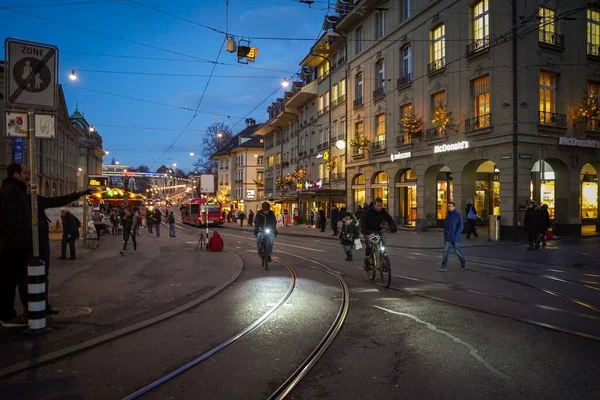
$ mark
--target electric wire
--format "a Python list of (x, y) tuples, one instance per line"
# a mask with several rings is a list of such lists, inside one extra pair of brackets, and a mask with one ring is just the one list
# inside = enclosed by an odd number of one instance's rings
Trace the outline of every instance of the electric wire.
[(36, 8), (68, 6), (81, 5), (99, 4), (106, 3), (115, 3), (127, 1), (128, 0), (88, 0), (84, 1), (65, 2), (57, 3), (44, 3), (36, 4), (14, 5), (0, 5), (0, 8), (11, 9)]

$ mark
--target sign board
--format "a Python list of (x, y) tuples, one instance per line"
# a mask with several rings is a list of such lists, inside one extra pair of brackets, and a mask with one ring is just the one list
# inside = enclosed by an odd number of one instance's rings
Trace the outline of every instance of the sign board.
[(55, 115), (49, 114), (37, 114), (36, 112), (35, 116), (35, 137), (38, 139), (54, 139), (56, 135)]
[(470, 143), (467, 141), (463, 141), (456, 143), (452, 144), (448, 144), (438, 145), (434, 146), (434, 153), (439, 153), (466, 149), (470, 148)]
[(215, 180), (214, 175), (207, 175), (205, 174), (200, 176), (200, 192), (204, 194), (213, 193), (215, 193)]
[(28, 137), (28, 118), (27, 113), (21, 112), (10, 112), (5, 112), (6, 130), (6, 135), (10, 137)]
[(54, 46), (8, 38), (5, 42), (5, 54), (8, 68), (6, 75), (6, 89), (5, 93), (6, 103), (11, 106), (42, 107), (56, 110), (57, 85), (58, 49)]
[(255, 190), (253, 189), (247, 189), (246, 192), (246, 199), (250, 200), (254, 200), (255, 198)]
[(502, 155), (500, 156), (500, 160), (510, 160), (512, 157), (513, 156), (509, 154), (507, 155)]
[(596, 140), (585, 140), (573, 138), (563, 137), (559, 137), (559, 145), (565, 146), (569, 146), (587, 148), (591, 148), (600, 149), (600, 141)]
[(519, 159), (532, 159), (532, 155), (527, 153), (519, 153)]
[(406, 152), (402, 153), (398, 152), (400, 153), (393, 154), (392, 153), (390, 157), (392, 162), (403, 159), (411, 158), (412, 154), (411, 152)]
[(17, 137), (13, 139), (13, 162), (19, 164), (23, 164), (24, 162), (24, 139), (20, 137)]
[(91, 175), (89, 176), (88, 177), (88, 187), (104, 188), (108, 186), (109, 182), (109, 178), (105, 176), (99, 175)]

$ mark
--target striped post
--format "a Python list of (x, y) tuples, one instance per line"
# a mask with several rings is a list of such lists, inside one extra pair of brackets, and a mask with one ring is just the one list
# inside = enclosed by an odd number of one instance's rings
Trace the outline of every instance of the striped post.
[(33, 259), (28, 265), (28, 326), (31, 332), (35, 334), (40, 334), (46, 332), (46, 283), (45, 266), (44, 262), (39, 259)]

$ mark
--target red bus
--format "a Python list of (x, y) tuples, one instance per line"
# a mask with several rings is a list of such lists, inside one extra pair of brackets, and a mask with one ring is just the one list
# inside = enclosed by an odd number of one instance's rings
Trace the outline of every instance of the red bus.
[(222, 225), (224, 222), (222, 216), (222, 207), (220, 203), (209, 200), (205, 198), (193, 198), (180, 205), (181, 216), (183, 223), (195, 226), (206, 226), (207, 218), (206, 214), (208, 210), (208, 225)]

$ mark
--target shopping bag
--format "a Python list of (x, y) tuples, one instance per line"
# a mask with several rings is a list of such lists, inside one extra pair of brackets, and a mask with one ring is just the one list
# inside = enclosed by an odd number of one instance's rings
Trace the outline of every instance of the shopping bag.
[(551, 230), (549, 230), (545, 232), (545, 236), (546, 240), (553, 240), (553, 231)]
[(360, 239), (355, 239), (354, 242), (354, 246), (355, 250), (359, 250), (363, 247), (361, 242)]

